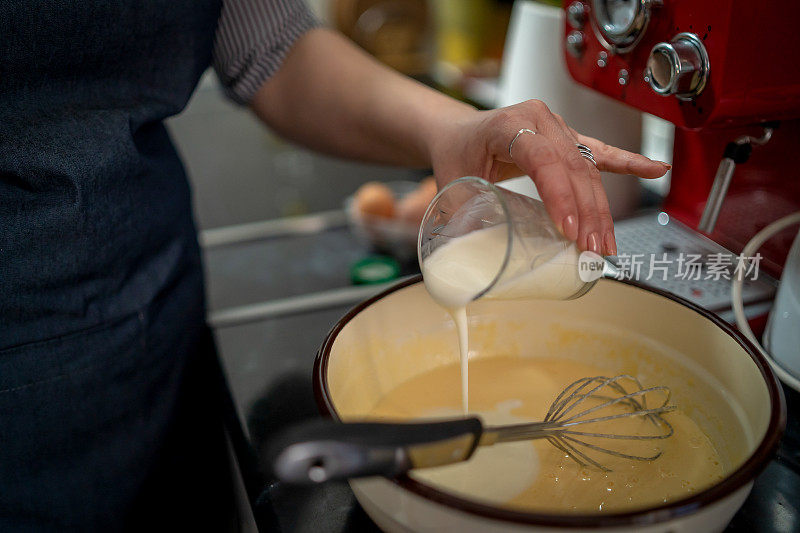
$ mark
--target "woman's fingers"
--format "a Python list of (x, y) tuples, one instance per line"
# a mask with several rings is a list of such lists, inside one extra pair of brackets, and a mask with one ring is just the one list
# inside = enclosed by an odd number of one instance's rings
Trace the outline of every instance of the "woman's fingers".
[(535, 183), (550, 216), (561, 232), (569, 239), (575, 241), (579, 237), (578, 210), (575, 196), (558, 147), (546, 135), (525, 133), (519, 136), (513, 146), (512, 155), (513, 160), (521, 170), (529, 175)]
[(579, 213), (579, 236), (576, 242), (581, 250), (589, 250), (598, 254), (602, 254), (602, 228), (611, 223), (610, 216), (608, 221), (601, 220), (601, 214), (597, 202), (593, 183), (595, 179), (594, 173), (599, 178), (596, 169), (591, 169), (587, 166), (587, 162), (578, 152), (577, 148), (573, 145), (571, 149), (567, 147), (566, 150), (573, 153), (564, 154), (569, 176)]
[[(592, 176), (592, 187), (600, 222), (600, 245), (604, 255), (616, 255), (617, 252), (613, 221), (610, 210), (609, 202), (596, 164), (587, 159), (586, 164)], [(561, 116), (556, 114), (555, 116), (564, 129), (571, 133), (572, 137), (576, 142), (580, 142), (577, 132), (567, 125)]]
[(614, 230), (613, 221), (607, 196), (598, 172), (597, 178), (593, 180), (593, 190), (601, 224), (601, 229), (600, 234), (602, 250), (604, 255), (616, 255), (617, 251)]
[(657, 178), (662, 176), (671, 169), (671, 165), (658, 161), (654, 161), (642, 155), (634, 153), (608, 145), (596, 139), (578, 134), (579, 141), (591, 149), (598, 164), (598, 169), (622, 174), (629, 174), (645, 178)]
[(576, 137), (560, 117), (547, 110), (539, 113), (537, 125), (541, 131), (552, 138), (559, 147), (578, 209), (579, 229), (579, 235), (576, 241), (580, 249), (593, 251), (598, 254), (603, 254), (603, 237), (605, 229), (613, 224), (609, 214), (601, 212), (597, 202), (594, 182), (599, 179), (599, 174), (593, 166), (587, 165), (587, 160), (582, 157), (576, 145)]
[[(579, 238), (579, 211), (567, 169), (562, 158), (562, 149), (548, 134), (539, 130), (538, 117), (545, 112), (550, 113), (542, 102), (531, 101), (504, 108), (491, 112), (489, 121), (485, 124), (487, 136), (487, 147), (493, 159), (516, 165), (524, 173), (529, 175), (535, 183), (550, 216), (554, 223), (567, 238), (574, 241)], [(523, 129), (529, 129), (537, 133), (528, 132), (518, 133)], [(491, 167), (496, 171), (500, 170), (496, 164)]]
[[(491, 112), (488, 122), (483, 122), (487, 128), (486, 147), (492, 160), (486, 169), (490, 178), (499, 179), (514, 172), (516, 166), (533, 179), (552, 219), (566, 237), (576, 242), (579, 248), (602, 254), (616, 254), (616, 245), (608, 200), (600, 180), (600, 170), (653, 178), (661, 176), (671, 167), (664, 163), (651, 160), (643, 156), (607, 145), (593, 138), (581, 135), (567, 125), (561, 117), (554, 114), (541, 102), (533, 100)], [(581, 156), (576, 143), (586, 144), (592, 150), (597, 166)], [(523, 127), (537, 132), (516, 135)], [(516, 137), (512, 153), (508, 153), (509, 143)]]

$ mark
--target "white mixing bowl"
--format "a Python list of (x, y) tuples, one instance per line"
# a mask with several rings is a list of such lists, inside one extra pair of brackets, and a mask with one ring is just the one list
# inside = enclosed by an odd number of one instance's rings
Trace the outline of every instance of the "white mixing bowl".
[[(498, 354), (526, 357), (551, 356), (574, 358), (614, 372), (635, 374), (646, 383), (669, 385), (676, 403), (707, 433), (729, 465), (730, 473), (721, 482), (681, 500), (632, 512), (584, 515), (530, 512), (486, 504), (441, 490), (404, 476), (395, 479), (373, 478), (350, 481), (361, 506), (382, 529), (392, 532), (508, 532), (585, 530), (620, 531), (626, 530), (675, 532), (722, 531), (745, 500), (756, 477), (773, 455), (785, 425), (785, 406), (778, 382), (761, 356), (725, 323), (709, 313), (677, 297), (624, 282), (602, 280), (586, 296), (572, 301), (480, 301), (470, 306), (470, 357)], [(430, 299), (419, 277), (399, 284), (354, 308), (333, 328), (319, 351), (315, 367), (315, 390), (322, 414), (345, 421), (365, 417), (383, 395), (414, 375), (457, 361), (456, 335), (450, 317)]]

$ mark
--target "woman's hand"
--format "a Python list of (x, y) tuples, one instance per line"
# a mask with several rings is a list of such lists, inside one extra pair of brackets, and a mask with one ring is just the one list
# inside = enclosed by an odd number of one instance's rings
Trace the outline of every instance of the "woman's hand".
[[(367, 161), (422, 167), (432, 166), (440, 186), (459, 177), (471, 175), (495, 181), (522, 174), (531, 175), (552, 219), (566, 237), (577, 241), (579, 248), (607, 254), (616, 253), (613, 225), (598, 169), (647, 177), (659, 177), (668, 170), (669, 166), (580, 135), (570, 128), (542, 102), (534, 100), (492, 111), (479, 111), (392, 71), (334, 32), (322, 28), (309, 31), (295, 43), (280, 69), (256, 94), (251, 104), (258, 116), (288, 138), (320, 151)], [(598, 168), (579, 154), (577, 141), (592, 149)], [(509, 144), (523, 127), (537, 133), (520, 134), (509, 155)]]
[[(567, 125), (561, 117), (551, 112), (542, 101), (532, 100), (516, 105), (489, 111), (462, 111), (442, 125), (430, 141), (430, 156), (439, 187), (457, 178), (469, 175), (482, 177), (492, 182), (525, 174), (532, 178), (552, 219), (566, 237), (577, 242), (579, 248), (600, 254), (616, 255), (616, 244), (608, 201), (600, 179), (600, 170), (651, 178), (661, 177), (670, 169), (669, 165), (603, 143), (593, 138), (581, 135)], [(575, 143), (584, 144), (591, 149), (597, 166), (581, 155)], [(533, 130), (535, 134), (524, 132), (517, 137), (509, 153), (509, 145), (521, 129)]]

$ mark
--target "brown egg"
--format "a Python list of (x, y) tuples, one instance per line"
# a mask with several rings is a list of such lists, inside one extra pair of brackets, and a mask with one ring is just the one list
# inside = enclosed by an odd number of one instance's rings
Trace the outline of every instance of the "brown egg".
[(398, 218), (412, 225), (419, 225), (429, 204), (437, 193), (437, 188), (435, 180), (432, 176), (422, 180), (417, 188), (398, 202), (397, 209)]
[(356, 209), (362, 214), (376, 216), (386, 218), (392, 218), (395, 214), (395, 202), (393, 194), (390, 188), (381, 182), (368, 182), (361, 186), (356, 193), (354, 200)]
[(429, 202), (431, 201), (438, 191), (437, 185), (434, 176), (429, 176), (421, 181), (419, 186), (417, 190), (426, 197), (427, 197)]
[(405, 197), (398, 203), (397, 210), (398, 218), (412, 225), (419, 225), (432, 198), (424, 191), (416, 190)]

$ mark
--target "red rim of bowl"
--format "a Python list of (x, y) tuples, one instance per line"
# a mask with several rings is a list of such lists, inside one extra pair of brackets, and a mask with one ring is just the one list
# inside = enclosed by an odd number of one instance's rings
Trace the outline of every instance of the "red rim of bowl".
[[(520, 524), (554, 527), (593, 528), (627, 525), (644, 525), (662, 522), (696, 512), (732, 494), (756, 477), (773, 457), (783, 433), (786, 422), (786, 409), (781, 386), (766, 361), (755, 349), (750, 342), (714, 314), (678, 296), (658, 289), (646, 287), (632, 280), (611, 280), (656, 294), (685, 306), (712, 322), (735, 340), (749, 354), (761, 373), (770, 397), (770, 419), (765, 435), (751, 456), (737, 469), (719, 483), (687, 498), (659, 506), (634, 511), (608, 514), (551, 514), (520, 511), (480, 503), (439, 490), (403, 475), (389, 481), (420, 496), (453, 509), (486, 518)], [(392, 293), (421, 281), (423, 276), (418, 275), (400, 282), (352, 308), (329, 332), (317, 354), (313, 370), (314, 392), (318, 407), (323, 416), (340, 420), (331, 398), (327, 383), (327, 367), (332, 347), (340, 331), (359, 313), (374, 303)]]

